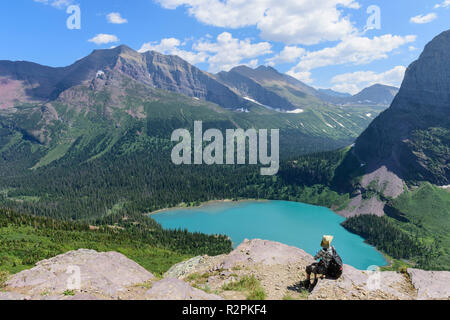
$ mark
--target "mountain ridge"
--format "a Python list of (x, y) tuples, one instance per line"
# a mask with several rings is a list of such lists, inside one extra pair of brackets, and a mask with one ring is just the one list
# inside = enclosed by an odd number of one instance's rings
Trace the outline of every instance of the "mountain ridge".
[(226, 108), (234, 109), (245, 108), (252, 105), (246, 97), (247, 92), (242, 93), (236, 84), (229, 80), (229, 76), (238, 74), (248, 82), (250, 78), (254, 83), (249, 84), (259, 93), (249, 97), (257, 101), (256, 97), (263, 95), (261, 104), (281, 110), (294, 110), (302, 107), (319, 105), (325, 102), (340, 103), (339, 99), (331, 98), (325, 94), (286, 74), (281, 73), (269, 66), (260, 66), (254, 69), (244, 66), (238, 66), (227, 72), (221, 72), (215, 75), (201, 70), (176, 55), (165, 55), (155, 51), (148, 51), (140, 53), (125, 45), (121, 45), (110, 49), (100, 49), (94, 50), (88, 55), (65, 67), (51, 67), (25, 61), (0, 61), (0, 76), (4, 85), (8, 81), (16, 82), (8, 87), (9, 91), (19, 91), (15, 94), (9, 93), (9, 98), (5, 93), (0, 100), (0, 108), (4, 109), (12, 107), (16, 102), (45, 102), (54, 100), (64, 91), (91, 79), (97, 72), (120, 71), (138, 81), (153, 87), (184, 94), (188, 96), (212, 102)]

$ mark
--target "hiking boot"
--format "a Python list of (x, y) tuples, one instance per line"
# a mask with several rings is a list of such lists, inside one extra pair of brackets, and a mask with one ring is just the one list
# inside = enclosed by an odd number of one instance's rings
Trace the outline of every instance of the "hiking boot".
[(303, 284), (306, 289), (309, 289), (310, 285), (310, 280), (305, 280), (303, 283)]

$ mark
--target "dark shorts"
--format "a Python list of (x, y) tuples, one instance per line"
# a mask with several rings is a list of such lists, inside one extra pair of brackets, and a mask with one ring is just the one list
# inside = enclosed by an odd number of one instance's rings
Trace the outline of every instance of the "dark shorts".
[(316, 262), (306, 267), (306, 270), (307, 274), (312, 274), (310, 273), (319, 274), (325, 275), (327, 272), (327, 268), (324, 264), (320, 262)]

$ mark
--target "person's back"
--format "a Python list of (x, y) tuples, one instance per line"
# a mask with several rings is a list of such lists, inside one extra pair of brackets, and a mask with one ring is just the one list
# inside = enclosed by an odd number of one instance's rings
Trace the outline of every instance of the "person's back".
[(332, 246), (327, 247), (329, 248), (323, 248), (318, 252), (314, 258), (316, 260), (320, 260), (319, 262), (319, 264), (321, 260), (324, 263), (325, 267), (328, 267), (333, 257), (334, 252), (333, 254), (334, 247)]
[(306, 268), (307, 279), (305, 284), (309, 287), (310, 283), (310, 279), (311, 273), (315, 273), (314, 274), (315, 281), (317, 281), (317, 275), (319, 274), (323, 275), (327, 275), (328, 269), (330, 263), (333, 259), (335, 252), (334, 246), (331, 246), (331, 241), (333, 240), (333, 236), (325, 235), (322, 239), (321, 245), (322, 249), (317, 253), (314, 259), (319, 261), (312, 264)]

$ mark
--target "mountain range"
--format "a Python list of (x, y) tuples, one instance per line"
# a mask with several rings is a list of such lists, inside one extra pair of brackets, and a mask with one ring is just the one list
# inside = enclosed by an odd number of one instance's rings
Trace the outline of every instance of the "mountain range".
[(53, 68), (29, 62), (0, 61), (1, 93), (0, 108), (5, 109), (22, 102), (45, 102), (57, 99), (62, 92), (103, 75), (113, 78), (119, 73), (151, 87), (179, 93), (195, 98), (215, 103), (224, 108), (237, 109), (248, 107), (255, 103), (263, 105), (276, 110), (287, 111), (323, 104), (323, 102), (342, 103), (356, 103), (364, 105), (389, 105), (396, 93), (396, 88), (379, 85), (375, 85), (352, 97), (330, 93), (331, 91), (319, 91), (286, 74), (282, 74), (270, 67), (261, 66), (255, 69), (244, 66), (234, 68), (228, 72), (221, 72), (215, 75), (202, 71), (177, 56), (167, 56), (154, 51), (148, 51), (141, 54), (124, 45), (111, 49), (99, 50), (67, 67)]
[[(66, 67), (53, 68), (29, 62), (0, 61), (0, 153), (21, 153), (26, 166), (35, 168), (46, 165), (61, 158), (76, 144), (89, 145), (95, 141), (102, 141), (101, 145), (90, 149), (88, 159), (99, 156), (112, 148), (120, 137), (132, 126), (145, 126), (148, 136), (164, 133), (165, 138), (170, 138), (170, 132), (180, 127), (189, 127), (194, 120), (203, 120), (207, 126), (280, 129), (282, 149), (285, 156), (333, 149), (349, 145), (385, 107), (377, 105), (339, 106), (324, 101), (317, 90), (270, 67), (261, 66), (255, 69), (242, 66), (215, 75), (202, 71), (177, 56), (170, 56), (151, 51), (139, 53), (122, 44), (114, 49), (98, 50)], [(32, 148), (31, 155), (25, 149)]]

